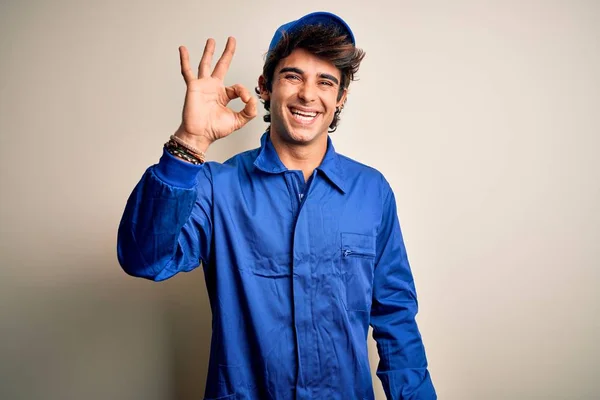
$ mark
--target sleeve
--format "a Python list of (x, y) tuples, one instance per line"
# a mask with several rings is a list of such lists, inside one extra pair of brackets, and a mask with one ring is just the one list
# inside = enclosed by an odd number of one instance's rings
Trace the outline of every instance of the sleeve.
[(384, 194), (384, 205), (381, 225), (377, 235), (377, 255), (374, 273), (373, 298), (371, 313), (371, 324), (380, 359), (376, 374), (381, 381), (388, 400), (429, 400), (438, 399), (428, 370), (425, 351), (415, 318), (418, 310), (417, 296), (397, 214), (395, 198), (391, 188), (387, 186), (387, 194)]
[(154, 165), (147, 169), (129, 197), (118, 229), (117, 246), (117, 258), (124, 271), (130, 275), (158, 281), (165, 280), (181, 271), (186, 272), (195, 269), (202, 261), (205, 265), (210, 258), (212, 227), (212, 178), (208, 164), (196, 165), (182, 161), (163, 150), (163, 154), (158, 164)]

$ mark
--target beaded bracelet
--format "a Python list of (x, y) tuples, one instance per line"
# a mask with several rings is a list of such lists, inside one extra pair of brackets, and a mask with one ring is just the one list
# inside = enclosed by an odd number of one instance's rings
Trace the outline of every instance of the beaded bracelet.
[(192, 156), (191, 156), (187, 153), (184, 152), (179, 149), (171, 148), (167, 148), (166, 151), (172, 155), (178, 158), (186, 161), (193, 164), (197, 165), (202, 164), (202, 163)]
[(184, 149), (180, 147), (175, 147), (169, 144), (170, 145), (165, 145), (166, 151), (172, 155), (184, 160), (193, 164), (202, 164), (204, 161), (198, 158), (198, 157)]
[(180, 138), (174, 135), (170, 135), (170, 140), (174, 141), (182, 147), (199, 156), (200, 158), (205, 159), (205, 153), (201, 151), (190, 145)]
[[(164, 146), (167, 152), (175, 156), (193, 164), (203, 164), (205, 161), (205, 157), (204, 153), (199, 151), (195, 149), (191, 146), (177, 138), (180, 140), (175, 140), (176, 137), (171, 136), (170, 140), (166, 142)], [(179, 142), (183, 142), (184, 146)], [(192, 150), (188, 147), (190, 147), (194, 150)]]

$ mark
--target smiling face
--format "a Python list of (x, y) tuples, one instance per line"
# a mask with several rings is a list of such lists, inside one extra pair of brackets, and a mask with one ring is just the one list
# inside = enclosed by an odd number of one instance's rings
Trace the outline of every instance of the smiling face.
[(318, 57), (303, 49), (297, 48), (287, 57), (280, 60), (275, 69), (272, 81), (272, 91), (268, 92), (265, 87), (263, 75), (259, 79), (259, 86), (261, 90), (261, 99), (270, 101), (271, 127), (271, 134), (277, 135), (280, 139), (291, 144), (306, 145), (322, 141), (326, 141), (328, 128), (332, 121), (337, 107), (344, 103), (346, 95), (346, 88), (338, 102), (338, 96), (340, 88), (341, 72), (331, 63)]

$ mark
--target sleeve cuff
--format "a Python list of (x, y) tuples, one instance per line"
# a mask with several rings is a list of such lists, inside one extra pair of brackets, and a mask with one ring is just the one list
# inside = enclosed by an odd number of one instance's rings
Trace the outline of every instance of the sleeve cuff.
[(163, 154), (158, 163), (154, 168), (154, 172), (157, 177), (165, 183), (169, 185), (184, 188), (191, 188), (195, 186), (198, 172), (204, 167), (202, 164), (197, 165), (186, 162), (170, 154), (163, 147)]

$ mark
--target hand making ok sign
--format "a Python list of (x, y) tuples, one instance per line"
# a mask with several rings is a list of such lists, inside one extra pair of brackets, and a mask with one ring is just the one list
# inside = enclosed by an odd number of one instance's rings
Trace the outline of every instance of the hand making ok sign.
[[(181, 68), (181, 72), (186, 83), (187, 87), (181, 125), (175, 134), (204, 152), (211, 143), (226, 136), (239, 129), (256, 116), (257, 98), (251, 95), (245, 87), (239, 84), (225, 87), (223, 81), (234, 55), (236, 43), (234, 37), (229, 37), (224, 51), (211, 74), (210, 71), (211, 63), (215, 48), (215, 42), (212, 38), (207, 40), (202, 57), (199, 64), (197, 76), (190, 67), (188, 50), (183, 46), (179, 47)], [(242, 111), (237, 112), (227, 107), (229, 102), (238, 97), (246, 104)]]

